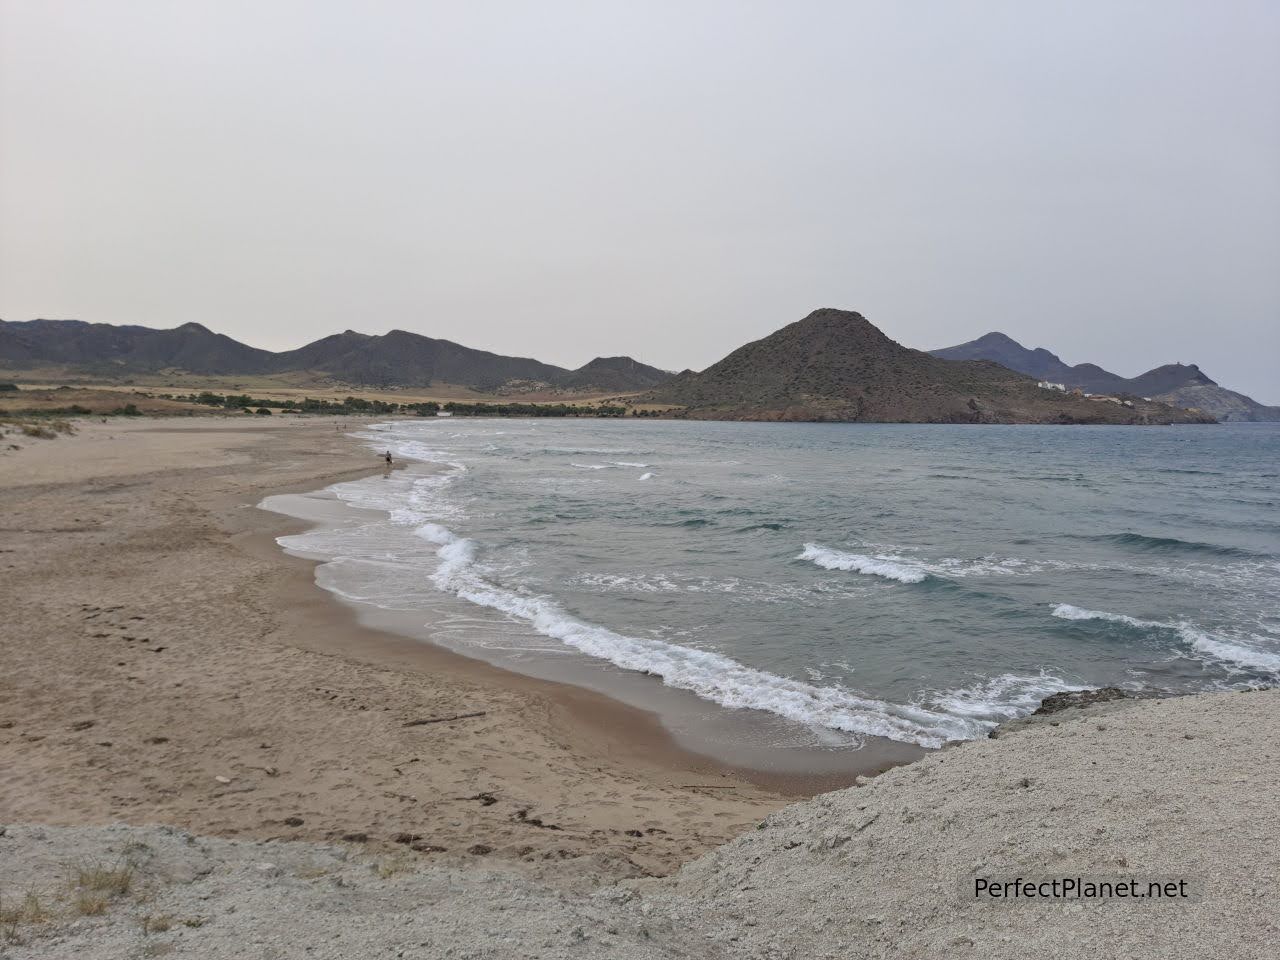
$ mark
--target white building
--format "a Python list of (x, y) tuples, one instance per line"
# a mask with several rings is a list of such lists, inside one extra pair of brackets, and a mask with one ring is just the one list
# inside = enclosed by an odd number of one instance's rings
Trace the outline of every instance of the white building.
[(1055, 390), (1062, 392), (1066, 392), (1066, 385), (1043, 380), (1038, 382), (1038, 386), (1043, 389)]

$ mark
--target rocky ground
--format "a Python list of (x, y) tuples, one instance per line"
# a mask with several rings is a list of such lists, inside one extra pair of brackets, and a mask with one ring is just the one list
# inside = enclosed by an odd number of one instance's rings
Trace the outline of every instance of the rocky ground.
[[(0, 838), (0, 935), (12, 960), (55, 957), (344, 958), (785, 958), (937, 957), (1014, 958), (1274, 958), (1280, 938), (1280, 803), (1280, 690), (1070, 707), (997, 738), (944, 750), (855, 787), (781, 809), (749, 832), (666, 878), (616, 881), (583, 857), (570, 864), (485, 863), (459, 870), (411, 852), (370, 852), (359, 845), (213, 839), (165, 827), (46, 827), (10, 824)], [(1191, 901), (976, 903), (968, 892), (973, 875), (999, 877), (1187, 878)]]

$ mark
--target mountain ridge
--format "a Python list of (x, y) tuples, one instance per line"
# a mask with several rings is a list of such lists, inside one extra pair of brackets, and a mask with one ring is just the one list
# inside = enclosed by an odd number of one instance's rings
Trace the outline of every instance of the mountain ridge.
[(0, 367), (23, 370), (43, 365), (65, 366), (93, 373), (147, 373), (176, 369), (195, 374), (224, 375), (255, 375), (305, 371), (317, 372), (348, 383), (371, 386), (423, 387), (437, 382), (493, 391), (511, 384), (552, 387), (575, 391), (630, 392), (651, 388), (670, 375), (629, 357), (598, 357), (574, 371), (526, 357), (511, 357), (399, 329), (377, 336), (349, 330), (318, 339), (293, 350), (274, 352), (252, 347), (193, 322), (167, 329), (91, 323), (82, 320), (38, 320), (0, 323)]
[(1092, 393), (1128, 394), (1159, 400), (1179, 406), (1194, 406), (1220, 419), (1231, 421), (1280, 421), (1280, 407), (1270, 407), (1242, 394), (1223, 387), (1210, 378), (1195, 364), (1165, 364), (1132, 378), (1125, 378), (1091, 363), (1069, 365), (1044, 347), (1028, 348), (1002, 332), (994, 331), (966, 343), (928, 351), (932, 356), (952, 360), (991, 360), (1018, 372)]

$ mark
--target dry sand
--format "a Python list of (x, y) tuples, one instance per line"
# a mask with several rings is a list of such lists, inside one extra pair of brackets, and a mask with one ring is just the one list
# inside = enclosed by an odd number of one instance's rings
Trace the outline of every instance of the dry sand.
[[(1016, 726), (997, 739), (958, 745), (848, 789), (780, 809), (781, 796), (706, 766), (729, 791), (687, 789), (700, 762), (674, 749), (646, 714), (365, 632), (310, 587), (306, 564), (281, 564), (246, 505), (266, 489), (315, 487), (351, 468), (352, 445), (326, 427), (207, 423), (170, 433), (162, 423), (96, 430), (0, 461), (0, 500), (5, 506), (0, 745), (0, 933), (13, 957), (435, 957), (788, 958), (1274, 958), (1280, 951), (1280, 690), (1103, 704)], [(1193, 902), (976, 903), (963, 892), (972, 876), (1188, 879)], [(74, 866), (133, 864), (129, 890), (115, 895), (78, 888)], [(410, 719), (481, 710), (475, 719), (407, 728)], [(444, 853), (394, 843), (395, 832), (417, 833)], [(739, 836), (664, 878), (657, 874), (734, 834)], [(91, 826), (112, 821), (183, 827)]]

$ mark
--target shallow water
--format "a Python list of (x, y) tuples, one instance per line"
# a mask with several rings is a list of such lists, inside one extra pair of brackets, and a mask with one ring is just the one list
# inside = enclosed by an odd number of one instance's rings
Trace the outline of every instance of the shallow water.
[(290, 551), (322, 559), (317, 582), (352, 601), (422, 619), (438, 642), (503, 664), (576, 680), (585, 671), (641, 671), (660, 682), (711, 703), (768, 717), (778, 743), (856, 747), (869, 735), (926, 747), (983, 735), (1001, 720), (1028, 713), (1050, 692), (1109, 684), (1183, 691), (1253, 686), (1280, 680), (1280, 425), (1251, 424), (1173, 428), (763, 424), (579, 420), (440, 420), (387, 423), (364, 435), (373, 449), (430, 465), (336, 485), (331, 494), (358, 511), (309, 533), (280, 539)]

